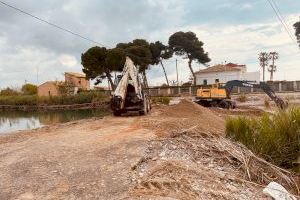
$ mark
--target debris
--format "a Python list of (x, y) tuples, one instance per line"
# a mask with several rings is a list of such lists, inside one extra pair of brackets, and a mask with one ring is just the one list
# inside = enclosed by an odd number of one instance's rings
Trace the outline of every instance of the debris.
[(296, 198), (290, 194), (289, 193), (283, 186), (275, 182), (271, 182), (271, 183), (267, 185), (267, 186), (263, 191), (263, 193), (269, 196), (270, 196), (276, 200), (296, 200)]

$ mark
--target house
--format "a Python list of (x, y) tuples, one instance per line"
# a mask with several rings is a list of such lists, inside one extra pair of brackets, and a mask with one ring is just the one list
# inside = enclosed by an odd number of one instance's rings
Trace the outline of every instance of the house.
[(231, 63), (229, 63), (224, 65), (220, 64), (195, 72), (196, 80), (196, 84), (199, 85), (208, 85), (213, 84), (217, 82), (224, 83), (231, 80), (242, 80), (255, 81), (259, 82), (260, 78), (260, 72), (247, 72), (247, 70), (246, 65), (242, 65)]
[(85, 75), (83, 74), (72, 72), (65, 72), (65, 81), (48, 81), (38, 86), (38, 96), (56, 96), (60, 95), (60, 92), (65, 93), (71, 94), (75, 94), (77, 93), (79, 89), (84, 90), (89, 90), (90, 88), (90, 84), (89, 80), (87, 80)]
[(63, 83), (64, 82), (54, 81), (48, 81), (38, 86), (38, 96), (58, 96), (59, 94), (59, 85)]
[(90, 82), (87, 78), (86, 80), (86, 75), (78, 73), (72, 72), (65, 72), (65, 81), (66, 83), (75, 87), (79, 89), (86, 90), (90, 90)]

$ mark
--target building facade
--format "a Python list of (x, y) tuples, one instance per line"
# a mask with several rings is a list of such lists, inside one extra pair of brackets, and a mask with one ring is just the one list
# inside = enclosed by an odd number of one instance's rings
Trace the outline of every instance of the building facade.
[(231, 80), (242, 80), (255, 81), (259, 82), (260, 80), (260, 72), (247, 72), (247, 69), (245, 65), (241, 65), (230, 63), (229, 63), (225, 65), (216, 65), (199, 71), (195, 73), (196, 77), (196, 84), (199, 85), (210, 85), (216, 83), (216, 82), (225, 83)]
[(38, 96), (58, 96), (59, 94), (59, 86), (60, 82), (56, 81), (48, 81), (38, 86)]
[(68, 84), (78, 88), (79, 89), (86, 90), (90, 90), (90, 82), (87, 78), (86, 80), (86, 75), (78, 73), (70, 72), (65, 72), (65, 82)]
[[(38, 96), (57, 96), (61, 93), (75, 94), (78, 93), (78, 90), (90, 90), (90, 81), (85, 78), (87, 77), (83, 74), (71, 72), (66, 72), (65, 75), (65, 81), (48, 81), (38, 86)], [(66, 92), (61, 92), (64, 91)]]

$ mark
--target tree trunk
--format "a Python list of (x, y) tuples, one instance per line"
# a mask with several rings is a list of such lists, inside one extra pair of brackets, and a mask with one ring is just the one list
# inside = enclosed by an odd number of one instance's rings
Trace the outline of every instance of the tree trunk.
[(146, 72), (144, 71), (142, 72), (144, 81), (144, 87), (148, 88), (148, 83), (146, 75)]
[(168, 87), (169, 85), (169, 83), (168, 78), (166, 72), (166, 71), (162, 62), (162, 60), (160, 60), (160, 63), (163, 69), (166, 80)]
[(113, 91), (115, 90), (115, 86), (112, 80), (111, 75), (110, 73), (106, 72), (106, 75), (110, 84)]
[(189, 59), (188, 64), (189, 67), (192, 74), (194, 81), (193, 79), (193, 84), (196, 85), (196, 77), (191, 64), (192, 64), (192, 59)]

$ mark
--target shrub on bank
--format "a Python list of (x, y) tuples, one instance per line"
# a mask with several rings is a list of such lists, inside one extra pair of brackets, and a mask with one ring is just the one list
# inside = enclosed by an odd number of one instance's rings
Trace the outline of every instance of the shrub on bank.
[(160, 103), (165, 105), (169, 105), (171, 98), (172, 97), (152, 97), (151, 100), (153, 104), (159, 104)]
[(36, 95), (31, 95), (9, 96), (0, 96), (0, 105), (65, 105), (78, 104), (87, 103), (109, 101), (109, 96), (103, 93), (99, 92), (83, 92), (78, 94), (74, 95), (55, 96), (49, 97), (39, 97)]
[(243, 93), (238, 96), (240, 97), (237, 97), (237, 101), (242, 102), (246, 102), (247, 100), (247, 98), (245, 94)]
[(281, 110), (272, 115), (270, 114), (266, 114), (259, 118), (249, 118), (245, 117), (233, 118), (228, 119), (226, 123), (226, 135), (231, 138), (242, 143), (254, 152), (269, 161), (279, 166), (295, 170), (300, 172), (300, 167), (299, 163), (300, 155), (300, 107), (293, 107), (286, 110)]

